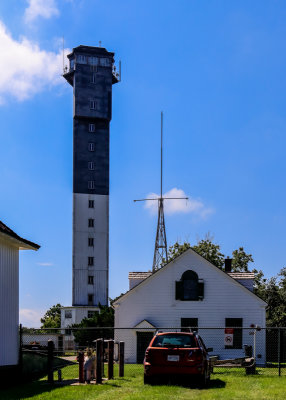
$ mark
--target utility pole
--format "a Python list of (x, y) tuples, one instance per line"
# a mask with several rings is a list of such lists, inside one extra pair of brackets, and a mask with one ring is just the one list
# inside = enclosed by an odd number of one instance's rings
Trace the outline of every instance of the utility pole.
[(152, 271), (153, 273), (161, 267), (163, 263), (168, 263), (168, 254), (166, 232), (165, 226), (164, 211), (164, 200), (188, 200), (188, 197), (175, 197), (177, 198), (169, 197), (163, 197), (163, 112), (161, 112), (161, 178), (160, 193), (160, 197), (156, 198), (150, 198), (144, 199), (134, 200), (134, 202), (143, 201), (158, 201), (158, 217), (157, 228), (154, 253)]

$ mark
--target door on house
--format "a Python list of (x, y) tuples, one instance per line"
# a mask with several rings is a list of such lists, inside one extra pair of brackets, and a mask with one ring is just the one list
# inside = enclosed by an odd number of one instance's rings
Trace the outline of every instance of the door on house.
[(150, 342), (153, 337), (153, 332), (136, 332), (137, 334), (137, 362), (138, 364), (142, 364), (144, 359), (146, 349), (148, 346)]

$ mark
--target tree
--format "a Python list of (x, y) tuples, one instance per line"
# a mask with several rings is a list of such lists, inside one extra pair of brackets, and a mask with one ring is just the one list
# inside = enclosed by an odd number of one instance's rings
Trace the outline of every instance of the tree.
[(260, 270), (253, 269), (252, 271), (254, 274), (254, 293), (263, 300), (266, 301), (267, 293), (267, 280), (264, 276), (263, 272)]
[(232, 271), (235, 272), (247, 272), (248, 270), (248, 266), (249, 262), (253, 262), (254, 261), (251, 254), (248, 254), (245, 252), (243, 247), (239, 247), (239, 249), (232, 252)]
[[(220, 251), (220, 246), (212, 242), (213, 239), (208, 233), (205, 238), (200, 240), (195, 246), (191, 247), (190, 242), (185, 242), (181, 244), (177, 242), (173, 245), (169, 246), (168, 253), (168, 261), (171, 261), (184, 252), (190, 248), (191, 248), (206, 259), (218, 267), (222, 269), (224, 262), (224, 255)], [(166, 260), (163, 260), (162, 265), (166, 264)]]
[(41, 328), (60, 328), (61, 324), (61, 304), (57, 303), (59, 304), (54, 305), (48, 310), (46, 312), (43, 318), (41, 318), (41, 322), (42, 324)]
[[(188, 249), (191, 248), (190, 243), (186, 242), (185, 241), (182, 245), (178, 242), (177, 242), (173, 245), (169, 246), (168, 253), (168, 259), (169, 263), (171, 261), (184, 252)], [(166, 265), (166, 260), (164, 259), (163, 258), (162, 267), (165, 263)]]
[(220, 247), (219, 245), (212, 242), (213, 238), (206, 234), (206, 238), (199, 241), (198, 241), (197, 245), (196, 245), (191, 248), (207, 260), (219, 268), (222, 269), (224, 265), (224, 260), (225, 256), (220, 252)]
[[(99, 303), (100, 312), (95, 314), (92, 318), (84, 318), (80, 324), (75, 324), (71, 326), (72, 331), (75, 338), (75, 342), (80, 346), (94, 346), (93, 341), (99, 338), (110, 339), (114, 338), (114, 311), (112, 307), (106, 306), (101, 306)], [(83, 329), (85, 328), (98, 328), (96, 329)], [(105, 329), (110, 327), (112, 329)], [(99, 328), (106, 328), (104, 329), (97, 329)]]

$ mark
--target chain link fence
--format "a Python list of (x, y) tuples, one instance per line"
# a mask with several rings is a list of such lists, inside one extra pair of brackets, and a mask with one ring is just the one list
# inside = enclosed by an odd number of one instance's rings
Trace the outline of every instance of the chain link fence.
[[(108, 343), (110, 339), (114, 340), (113, 362), (114, 366), (114, 376), (118, 376), (119, 372), (118, 362), (120, 357), (119, 350), (119, 343), (124, 341), (124, 353), (125, 373), (135, 377), (138, 373), (143, 375), (143, 362), (145, 351), (150, 341), (156, 332), (167, 332), (196, 331), (203, 340), (207, 348), (213, 349), (209, 353), (214, 374), (246, 374), (251, 371), (248, 367), (253, 366), (252, 373), (264, 375), (273, 375), (286, 376), (286, 328), (282, 327), (278, 328), (242, 328), (238, 327), (228, 328), (209, 328), (175, 327), (151, 328), (87, 328), (57, 329), (20, 329), (20, 362), (24, 374), (29, 375), (36, 379), (47, 379), (47, 370), (49, 365), (48, 356), (48, 342), (53, 341), (53, 368), (55, 379), (62, 380), (77, 380), (79, 376), (79, 353), (84, 352), (85, 363), (89, 357), (96, 362), (96, 339), (103, 339), (102, 374), (104, 379), (107, 375), (108, 351)], [(91, 374), (91, 380), (95, 377)]]

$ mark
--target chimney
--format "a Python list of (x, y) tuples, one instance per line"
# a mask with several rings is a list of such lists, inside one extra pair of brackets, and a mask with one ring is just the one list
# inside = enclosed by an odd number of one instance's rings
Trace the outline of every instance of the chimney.
[(225, 272), (227, 273), (231, 272), (232, 266), (232, 259), (230, 258), (226, 258), (225, 261)]

